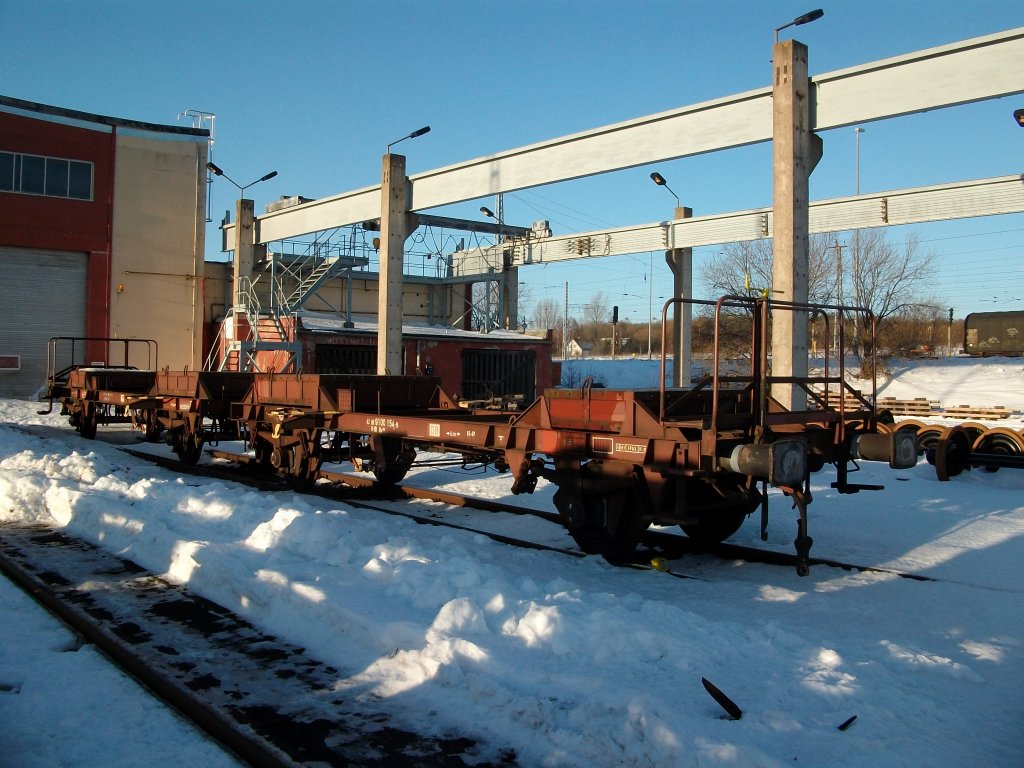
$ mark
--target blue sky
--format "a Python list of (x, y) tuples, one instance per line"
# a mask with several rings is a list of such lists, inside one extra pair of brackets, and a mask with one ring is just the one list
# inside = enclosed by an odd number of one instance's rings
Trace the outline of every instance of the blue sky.
[[(815, 7), (824, 7), (824, 19), (784, 32), (808, 44), (811, 75), (1024, 25), (1024, 8), (1018, 0), (982, 0), (972, 5), (946, 0), (827, 2), (542, 0), (401, 2), (385, 0), (203, 2), (0, 0), (0, 94), (118, 117), (170, 124), (187, 108), (216, 113), (215, 162), (243, 184), (275, 169), (280, 175), (249, 190), (258, 208), (283, 195), (328, 196), (378, 183), (384, 145), (425, 124), (433, 131), (401, 146), (411, 174), (550, 138), (766, 86), (771, 76), (772, 29)], [(1022, 172), (1024, 133), (1010, 117), (1024, 102), (1021, 96), (866, 125), (861, 140), (860, 187), (865, 192)], [(941, 261), (931, 298), (963, 315), (970, 311), (1024, 308), (1024, 216), (1014, 215), (914, 227)], [(548, 218), (557, 234), (650, 222), (671, 217), (674, 199), (649, 181), (651, 167), (505, 195), (505, 220), (516, 225)], [(771, 205), (771, 153), (767, 144), (659, 164), (657, 168), (695, 216)], [(595, 290), (611, 295), (624, 317), (646, 320), (648, 254), (522, 270), (530, 297), (561, 300), (568, 281), (571, 306), (584, 304)], [(853, 128), (824, 133), (825, 156), (811, 178), (812, 200), (854, 193), (855, 159)], [(213, 190), (214, 220), (233, 205), (236, 189), (220, 179)], [(661, 252), (654, 255), (654, 295), (671, 280)], [(480, 201), (437, 212), (477, 218)], [(208, 256), (221, 258), (215, 224), (207, 231)], [(697, 248), (696, 263), (711, 251)], [(892, 240), (907, 236), (893, 228)]]

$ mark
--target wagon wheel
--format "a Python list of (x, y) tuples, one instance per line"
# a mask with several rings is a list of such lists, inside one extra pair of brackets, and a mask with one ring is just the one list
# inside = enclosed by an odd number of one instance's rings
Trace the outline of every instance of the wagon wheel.
[(201, 433), (192, 431), (185, 427), (178, 432), (175, 436), (172, 447), (181, 462), (186, 464), (195, 465), (201, 456), (204, 441)]
[(86, 439), (92, 439), (96, 438), (98, 418), (96, 407), (90, 402), (85, 402), (79, 420), (78, 428), (82, 437)]
[(267, 475), (272, 473), (274, 469), (271, 458), (273, 453), (273, 446), (269, 441), (256, 437), (253, 444), (254, 456), (254, 461), (250, 462), (248, 466), (252, 473), (258, 475)]
[(616, 492), (581, 497), (565, 489), (559, 489), (554, 496), (554, 503), (569, 533), (583, 552), (601, 555), (611, 561), (620, 561), (628, 558), (634, 551), (649, 523), (643, 516), (644, 495), (636, 486)]
[[(989, 454), (1009, 456), (1019, 456), (1024, 455), (1024, 436), (1014, 430), (1004, 427), (996, 427), (988, 430), (976, 437), (972, 446), (973, 452), (980, 454)], [(984, 471), (993, 472), (998, 471), (999, 467), (991, 466), (986, 466)]]
[(881, 409), (876, 412), (876, 428), (878, 432), (887, 434), (896, 428), (895, 416), (890, 409)]
[(970, 442), (967, 434), (961, 425), (955, 425), (944, 430), (934, 447), (934, 461), (937, 478), (941, 481), (947, 481), (952, 477), (958, 475), (969, 466), (967, 461), (970, 455)]
[(981, 435), (989, 431), (988, 427), (980, 422), (972, 421), (965, 421), (959, 425), (966, 435), (971, 446), (975, 445), (974, 444)]
[[(928, 426), (925, 423), (915, 419), (907, 419), (897, 423), (890, 428), (891, 431), (897, 431), (908, 430), (914, 432), (915, 435), (919, 434), (921, 430)], [(918, 455), (922, 455), (925, 450), (918, 441)]]
[(736, 509), (719, 509), (703, 511), (697, 515), (699, 521), (694, 524), (684, 524), (680, 526), (690, 539), (699, 545), (705, 546), (717, 544), (729, 538), (739, 529), (749, 513), (748, 509), (744, 506)]
[(925, 454), (929, 463), (934, 465), (935, 461), (937, 443), (947, 428), (937, 425), (925, 425), (917, 431), (918, 447), (918, 452)]
[(384, 485), (394, 485), (398, 483), (405, 477), (415, 458), (415, 451), (412, 447), (407, 445), (400, 438), (380, 438), (380, 451), (383, 455), (383, 465), (379, 461), (374, 465), (373, 473), (377, 481)]
[(144, 422), (144, 439), (148, 442), (157, 442), (164, 429), (155, 410), (150, 410), (145, 413)]
[(321, 460), (319, 456), (310, 454), (298, 447), (290, 452), (288, 482), (293, 489), (304, 491), (314, 487), (319, 477), (319, 471)]

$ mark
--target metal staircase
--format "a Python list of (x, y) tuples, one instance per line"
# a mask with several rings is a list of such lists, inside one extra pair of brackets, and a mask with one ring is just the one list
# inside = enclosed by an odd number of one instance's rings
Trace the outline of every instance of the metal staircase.
[[(281, 373), (301, 370), (302, 346), (296, 339), (297, 311), (331, 279), (342, 278), (347, 280), (347, 320), (351, 321), (352, 289), (352, 271), (369, 264), (368, 245), (357, 241), (355, 226), (336, 229), (326, 236), (311, 243), (302, 243), (302, 252), (270, 254), (269, 269), (257, 278), (242, 277), (234, 298), (234, 302), (221, 324), (219, 335), (205, 362), (204, 370), (222, 370), (259, 371), (272, 369)], [(268, 280), (273, 294), (269, 310), (263, 307), (255, 289), (260, 280)], [(286, 294), (282, 288), (283, 284), (292, 289)], [(342, 237), (334, 239), (340, 233)]]
[(299, 267), (298, 274), (302, 275), (302, 267), (309, 266), (311, 262), (313, 269), (301, 277), (295, 289), (284, 300), (283, 307), (292, 313), (298, 309), (328, 281), (351, 269), (353, 260), (340, 257), (321, 259), (311, 257)]
[(296, 319), (294, 312), (287, 310), (263, 310), (251, 280), (243, 277), (233, 305), (222, 322), (218, 339), (210, 352), (204, 365), (205, 370), (223, 370), (297, 372), (301, 367), (302, 345), (295, 340)]
[(299, 309), (328, 282), (336, 278), (343, 278), (348, 281), (350, 302), (352, 270), (369, 265), (369, 260), (366, 243), (358, 242), (355, 227), (345, 227), (334, 231), (325, 237), (304, 245), (302, 252), (273, 256), (274, 280), (279, 284), (295, 285), (293, 289), (279, 303), (282, 311), (294, 313)]

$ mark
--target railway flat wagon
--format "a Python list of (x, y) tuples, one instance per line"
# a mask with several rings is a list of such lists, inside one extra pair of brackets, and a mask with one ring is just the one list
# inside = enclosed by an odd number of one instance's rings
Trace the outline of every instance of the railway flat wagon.
[[(40, 414), (51, 413), (55, 402), (60, 402), (62, 415), (69, 416), (69, 423), (87, 439), (95, 438), (99, 424), (126, 423), (140, 424), (151, 439), (157, 432), (157, 426), (141, 416), (140, 403), (146, 399), (155, 381), (158, 350), (156, 341), (145, 339), (118, 339), (71, 337), (54, 337), (49, 340), (47, 355), (47, 379), (43, 398), (49, 400), (49, 408)], [(137, 360), (145, 361), (142, 369), (132, 364)]]
[(164, 438), (183, 462), (193, 464), (199, 460), (204, 445), (221, 440), (236, 440), (241, 437), (238, 424), (232, 417), (232, 405), (243, 399), (252, 387), (255, 373), (242, 371), (158, 371), (149, 396), (138, 407), (146, 413), (146, 424), (155, 424), (158, 432), (166, 430)]
[[(918, 459), (914, 434), (882, 428), (870, 394), (849, 389), (841, 366), (816, 377), (780, 377), (771, 375), (767, 348), (772, 312), (793, 312), (808, 317), (829, 317), (824, 308), (731, 296), (711, 305), (716, 317), (728, 310), (748, 319), (750, 345), (745, 354), (748, 370), (735, 374), (733, 366), (720, 365), (718, 333), (712, 374), (689, 388), (667, 388), (639, 391), (596, 388), (587, 383), (575, 390), (549, 390), (521, 412), (479, 412), (460, 407), (429, 377), (259, 376), (237, 417), (248, 424), (258, 458), (304, 484), (315, 482), (320, 461), (351, 461), (357, 469), (370, 469), (383, 483), (401, 480), (420, 452), (455, 454), (511, 471), (513, 493), (531, 493), (541, 478), (556, 485), (554, 503), (565, 526), (583, 550), (616, 559), (627, 557), (650, 524), (679, 525), (690, 537), (709, 543), (727, 539), (759, 506), (766, 526), (768, 484), (782, 489), (799, 508), (797, 550), (804, 562), (810, 546), (806, 519), (810, 472), (832, 462), (837, 467), (836, 489), (849, 494), (866, 488), (849, 481), (849, 465), (859, 460), (881, 460), (895, 467), (912, 467)], [(787, 411), (771, 393), (778, 384), (801, 388), (816, 408)]]
[[(461, 464), (489, 464), (510, 474), (512, 493), (532, 493), (542, 479), (555, 485), (554, 502), (560, 519), (582, 550), (615, 559), (628, 558), (650, 525), (677, 525), (698, 542), (715, 543), (731, 536), (751, 513), (761, 508), (762, 537), (766, 532), (768, 485), (781, 489), (798, 510), (796, 545), (800, 572), (806, 572), (811, 540), (806, 530), (811, 473), (829, 463), (836, 466), (835, 488), (842, 494), (877, 488), (849, 482), (850, 466), (861, 460), (885, 461), (895, 468), (909, 468), (917, 462), (917, 437), (913, 431), (889, 429), (884, 413), (874, 410), (875, 392), (856, 391), (845, 381), (842, 347), (833, 366), (826, 358), (824, 372), (811, 376), (779, 376), (772, 373), (768, 349), (773, 315), (793, 312), (801, 322), (827, 323), (850, 312), (867, 313), (860, 327), (876, 329), (869, 312), (847, 307), (827, 307), (735, 296), (702, 303), (714, 314), (715, 336), (711, 373), (688, 388), (666, 387), (666, 356), (663, 349), (661, 386), (641, 391), (593, 387), (589, 381), (574, 390), (548, 389), (522, 411), (475, 410), (458, 404), (433, 376), (277, 373), (76, 371), (63, 391), (65, 409), (72, 414), (88, 413), (92, 403), (124, 395), (128, 416), (148, 433), (166, 429), (168, 442), (185, 462), (197, 462), (204, 443), (226, 438), (243, 440), (249, 452), (236, 458), (258, 471), (279, 473), (300, 489), (317, 483), (323, 462), (350, 463), (356, 471), (370, 471), (382, 485), (400, 482), (422, 453), (433, 464), (440, 454), (453, 454)], [(720, 329), (728, 312), (731, 338), (736, 338), (736, 319), (746, 322), (748, 346), (739, 357), (724, 361)], [(807, 408), (785, 408), (781, 401), (808, 402)], [(788, 391), (799, 397), (777, 397)]]

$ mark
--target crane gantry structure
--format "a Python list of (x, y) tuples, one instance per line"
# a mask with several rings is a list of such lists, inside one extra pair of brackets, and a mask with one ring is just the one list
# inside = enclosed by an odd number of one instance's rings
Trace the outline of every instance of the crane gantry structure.
[[(1000, 214), (1024, 212), (1024, 187), (1020, 174), (814, 202), (799, 197), (821, 152), (821, 131), (996, 98), (1024, 92), (1024, 27), (805, 78), (807, 47), (793, 39), (774, 44), (775, 83), (771, 86), (545, 141), (406, 177), (402, 155), (384, 155), (382, 183), (258, 216), (255, 228), (225, 224), (225, 238), (238, 252), (248, 245), (243, 238), (268, 243), (372, 219), (381, 220), (381, 297), (380, 370), (394, 366), (400, 339), (392, 338), (401, 323), (385, 322), (387, 295), (401, 294), (402, 246), (415, 223), (412, 213), (497, 194), (768, 141), (775, 143), (774, 180), (776, 195), (772, 208), (719, 214), (542, 239), (527, 237), (514, 244), (509, 269), (561, 260), (642, 252), (660, 247), (674, 253), (694, 246), (775, 237), (784, 259), (794, 260), (782, 281), (783, 296), (800, 300), (801, 259), (806, 260), (806, 233)], [(492, 254), (482, 249), (462, 254), (458, 269), (444, 280), (488, 280), (494, 271)], [(792, 364), (806, 366), (806, 353), (787, 331), (776, 334), (789, 345)], [(778, 150), (783, 140), (792, 145), (781, 157)], [(785, 115), (783, 103), (798, 105)]]

